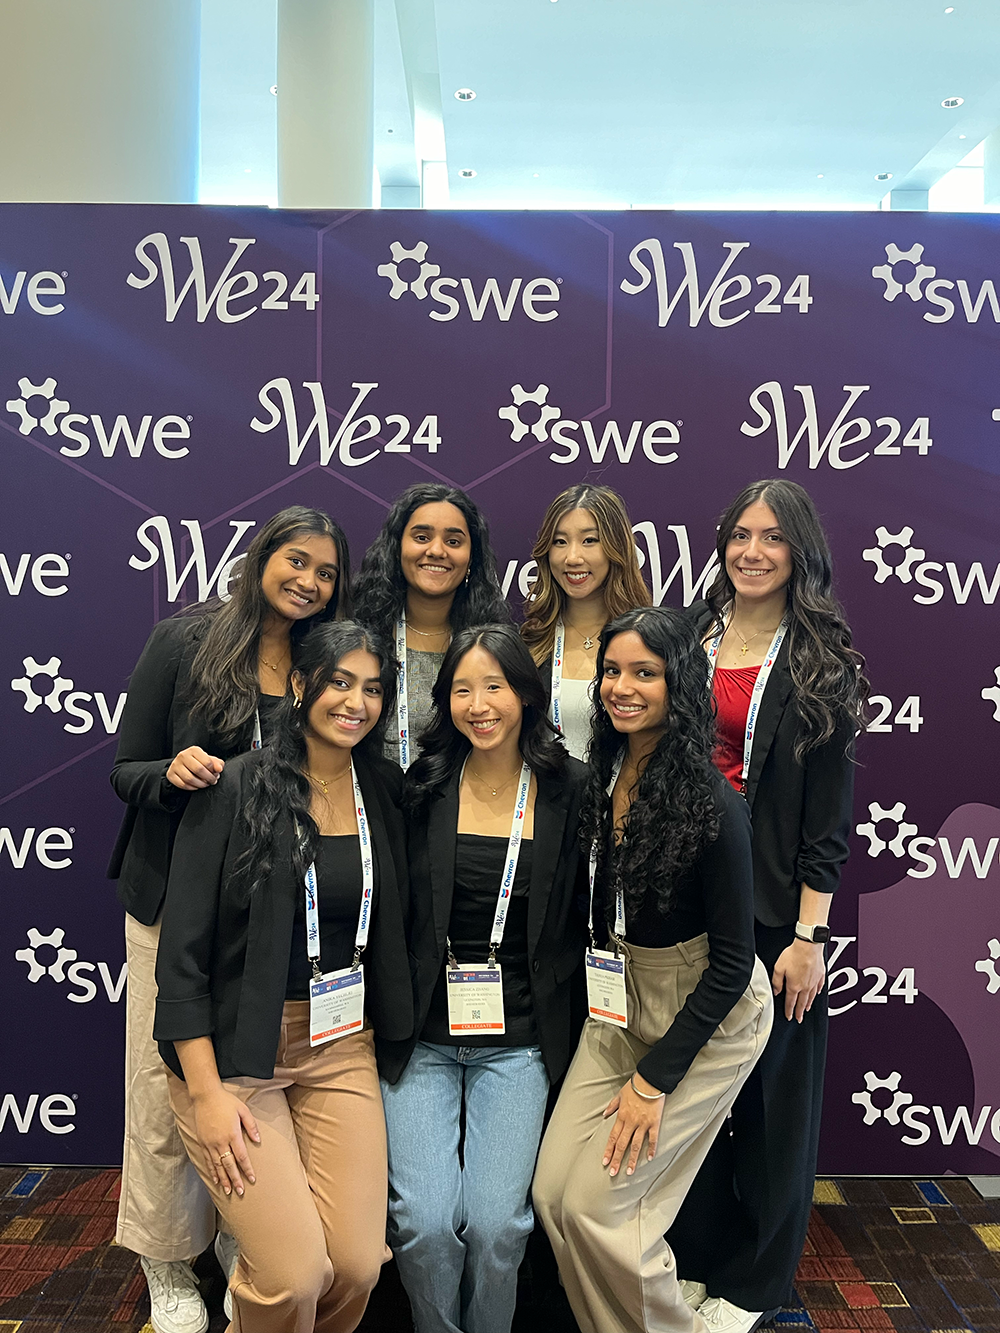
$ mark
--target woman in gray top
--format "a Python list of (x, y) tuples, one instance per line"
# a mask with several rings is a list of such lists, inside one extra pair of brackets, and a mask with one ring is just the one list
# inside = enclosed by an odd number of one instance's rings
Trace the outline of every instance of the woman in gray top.
[(365, 555), (354, 589), (356, 619), (393, 641), (400, 664), (396, 727), (387, 727), (386, 756), (407, 769), (419, 752), (419, 735), (432, 717), (431, 692), (453, 632), (485, 623), (510, 623), (510, 612), (499, 586), (487, 522), (465, 492), (442, 484), (418, 483), (405, 490), (395, 501), (382, 528)]

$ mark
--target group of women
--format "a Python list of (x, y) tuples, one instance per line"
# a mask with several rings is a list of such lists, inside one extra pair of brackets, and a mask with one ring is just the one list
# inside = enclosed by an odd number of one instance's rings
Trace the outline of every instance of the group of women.
[(583, 1333), (751, 1331), (787, 1299), (805, 1234), (816, 1154), (826, 1034), (824, 962), (827, 910), (848, 850), (854, 742), (868, 685), (831, 587), (830, 555), (814, 506), (801, 486), (773, 479), (744, 489), (719, 523), (718, 570), (705, 601), (683, 611), (651, 607), (622, 499), (605, 486), (572, 486), (548, 507), (533, 554), (539, 572), (518, 630), (501, 595), (486, 520), (461, 490), (416, 484), (397, 499), (352, 584), (345, 535), (327, 514), (297, 506), (278, 513), (252, 540), (227, 602), (207, 602), (156, 626), (132, 677), (112, 782), (128, 809), (111, 866), (125, 908), (129, 987), (125, 1154), (117, 1240), (143, 1256), (155, 1333), (204, 1333), (208, 1320), (188, 1261), (212, 1244), (229, 1279), (227, 1314), (243, 1333), (348, 1333), (357, 1326), (391, 1245), (419, 1333), (508, 1333), (535, 1203), (575, 1319)]

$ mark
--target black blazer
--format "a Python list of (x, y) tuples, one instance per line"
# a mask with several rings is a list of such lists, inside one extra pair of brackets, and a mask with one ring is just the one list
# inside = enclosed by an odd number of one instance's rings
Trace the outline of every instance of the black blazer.
[[(232, 881), (232, 867), (247, 844), (247, 829), (239, 814), (247, 795), (250, 770), (262, 760), (260, 751), (239, 756), (227, 765), (218, 783), (188, 805), (175, 841), (156, 966), (158, 992), (153, 1035), (169, 1068), (183, 1076), (172, 1041), (211, 1035), (220, 1077), (272, 1078), (279, 1039), (296, 905), (304, 887), (291, 866), (294, 827), (290, 814), (281, 818), (273, 873), (247, 903), (244, 883)], [(366, 1010), (376, 1034), (376, 1050), (383, 1039), (397, 1043), (413, 1034), (413, 1003), (404, 929), (408, 900), (405, 823), (400, 808), (402, 771), (377, 756), (357, 754), (355, 764), (372, 832), (377, 895), (365, 954)]]
[(127, 911), (141, 923), (151, 926), (158, 916), (166, 890), (173, 840), (190, 796), (166, 781), (166, 772), (175, 754), (194, 744), (225, 761), (251, 747), (252, 725), (226, 746), (202, 722), (191, 721), (188, 704), (191, 666), (209, 625), (208, 615), (164, 620), (154, 628), (131, 677), (111, 783), (117, 795), (127, 807), (107, 872), (109, 878), (118, 879), (118, 897)]
[[(542, 1054), (552, 1083), (563, 1075), (571, 1054), (571, 978), (582, 963), (585, 941), (586, 862), (579, 845), (580, 806), (587, 778), (586, 766), (569, 756), (561, 776), (537, 776), (527, 933), (530, 991)], [(409, 934), (415, 993), (414, 1035), (397, 1049), (392, 1060), (401, 1074), (426, 1021), (434, 989), (444, 963), (453, 896), (459, 802), (459, 772), (411, 818), (410, 837), (411, 917)]]
[[(755, 731), (746, 795), (752, 817), (755, 915), (763, 925), (771, 927), (793, 925), (798, 918), (801, 884), (821, 893), (833, 893), (839, 885), (841, 869), (847, 858), (853, 802), (854, 774), (852, 732), (847, 723), (840, 726), (828, 742), (808, 752), (801, 763), (794, 758), (794, 746), (802, 724), (795, 706), (788, 659), (789, 639), (785, 638), (765, 688)], [(713, 615), (706, 601), (698, 601), (689, 610), (700, 636), (705, 635)]]

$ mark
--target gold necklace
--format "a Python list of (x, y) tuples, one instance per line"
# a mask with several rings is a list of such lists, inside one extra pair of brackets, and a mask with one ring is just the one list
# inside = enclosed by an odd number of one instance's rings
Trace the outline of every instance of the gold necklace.
[(326, 779), (312, 774), (307, 771), (306, 776), (312, 781), (321, 785), (323, 789), (324, 796), (329, 795), (329, 788), (330, 784), (341, 780), (350, 772), (350, 768), (343, 773), (334, 778)]
[(447, 634), (450, 638), (451, 632), (449, 627), (435, 631), (423, 631), (418, 629), (408, 621), (407, 624), (407, 630), (412, 632), (422, 637), (441, 637)]
[(761, 634), (767, 632), (773, 636), (777, 627), (774, 627), (769, 630), (759, 630), (750, 636), (749, 639), (745, 638), (737, 626), (733, 622), (732, 627), (742, 642), (741, 657), (745, 657), (747, 653), (750, 642)]
[(483, 779), (470, 767), (467, 771), (473, 779), (489, 789), (493, 797), (496, 797), (510, 785), (520, 775), (520, 769), (511, 777), (503, 781), (499, 786), (495, 787)]

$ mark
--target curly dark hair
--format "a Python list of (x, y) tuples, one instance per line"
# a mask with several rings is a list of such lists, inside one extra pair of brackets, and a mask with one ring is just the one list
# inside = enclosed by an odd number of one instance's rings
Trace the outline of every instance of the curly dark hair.
[(820, 519), (812, 499), (802, 486), (783, 478), (756, 481), (739, 493), (720, 519), (717, 541), (718, 569), (706, 598), (715, 618), (712, 633), (722, 629), (724, 610), (734, 598), (734, 589), (726, 568), (726, 548), (744, 510), (759, 501), (773, 510), (792, 554), (792, 573), (787, 586), (787, 604), (790, 615), (788, 659), (794, 690), (795, 706), (802, 723), (795, 745), (795, 758), (801, 762), (806, 754), (841, 732), (847, 747), (866, 725), (865, 708), (871, 687), (864, 673), (865, 659), (854, 647), (845, 614), (832, 594), (832, 559)]
[[(666, 726), (638, 779), (619, 844), (613, 843), (611, 805), (607, 792), (615, 760), (627, 744), (612, 722), (599, 697), (594, 702), (589, 778), (581, 814), (581, 834), (587, 849), (597, 841), (600, 882), (623, 884), (627, 910), (635, 916), (651, 892), (661, 912), (670, 911), (677, 879), (718, 836), (720, 825), (716, 795), (721, 778), (711, 759), (715, 743), (715, 722), (708, 682), (708, 662), (691, 621), (685, 614), (662, 606), (630, 611), (610, 622), (601, 633), (596, 668), (597, 682), (603, 681), (606, 651), (616, 636), (635, 631), (652, 654), (663, 661), (667, 694)], [(605, 893), (606, 910), (613, 918), (612, 893)]]
[(337, 523), (323, 511), (295, 505), (276, 513), (258, 532), (235, 567), (231, 580), (232, 594), (228, 602), (216, 597), (178, 612), (178, 616), (209, 615), (208, 628), (192, 663), (189, 706), (192, 714), (203, 719), (209, 730), (231, 741), (253, 716), (259, 699), (258, 660), (261, 629), (271, 610), (262, 591), (262, 578), (269, 559), (279, 549), (298, 538), (311, 536), (330, 537), (338, 554), (338, 578), (329, 603), (314, 616), (293, 625), (290, 632), (293, 657), (298, 643), (318, 624), (351, 616), (350, 559), (347, 538)]
[(247, 845), (234, 867), (234, 876), (246, 878), (248, 895), (256, 891), (272, 873), (278, 833), (290, 813), (302, 836), (293, 839), (292, 861), (297, 876), (304, 876), (319, 847), (319, 832), (310, 812), (312, 790), (306, 776), (307, 752), (305, 732), (310, 710), (330, 682), (343, 658), (358, 649), (370, 652), (378, 662), (383, 701), (379, 722), (354, 748), (358, 754), (382, 755), (386, 719), (392, 715), (395, 699), (397, 663), (386, 642), (355, 621), (331, 621), (317, 626), (303, 641), (293, 671), (305, 682), (299, 707), (291, 690), (277, 705), (272, 716), (273, 733), (250, 777), (250, 794), (240, 814), (250, 832)]
[(361, 622), (372, 626), (380, 635), (391, 638), (406, 601), (407, 584), (402, 571), (400, 555), (403, 533), (414, 512), (422, 506), (435, 503), (450, 503), (461, 512), (468, 528), (472, 550), (468, 577), (456, 590), (449, 617), (452, 630), (458, 631), (473, 625), (510, 622), (511, 617), (509, 607), (501, 592), (487, 522), (471, 499), (459, 489), (436, 483), (418, 483), (409, 487), (395, 500), (378, 535), (366, 552), (354, 586), (355, 614)]
[(523, 705), (519, 747), (523, 759), (535, 774), (558, 774), (565, 768), (568, 755), (547, 715), (547, 696), (534, 661), (515, 627), (509, 624), (488, 624), (462, 630), (454, 635), (444, 658), (433, 691), (434, 712), (431, 721), (419, 738), (422, 753), (407, 772), (406, 790), (408, 806), (419, 807), (449, 779), (471, 751), (471, 742), (457, 730), (452, 720), (450, 702), (452, 683), (461, 660), (472, 648), (481, 647), (495, 658), (505, 678)]

